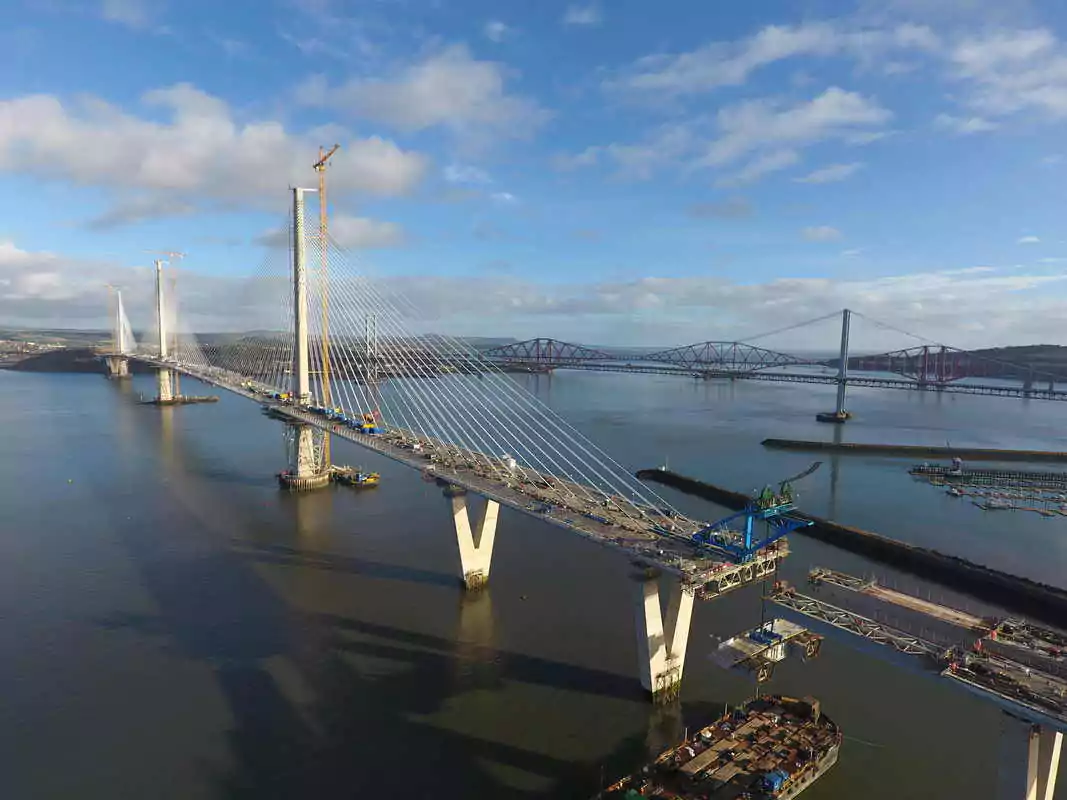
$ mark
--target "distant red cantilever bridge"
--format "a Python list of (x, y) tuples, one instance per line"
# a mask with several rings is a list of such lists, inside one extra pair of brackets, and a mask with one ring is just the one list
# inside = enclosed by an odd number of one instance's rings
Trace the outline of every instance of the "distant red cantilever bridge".
[[(843, 380), (851, 387), (910, 389), (929, 389), (946, 392), (1040, 399), (1067, 400), (1067, 391), (1056, 389), (1056, 382), (1067, 382), (1067, 378), (1037, 371), (1028, 365), (1012, 364), (947, 346), (925, 345), (878, 354), (847, 357), (847, 370), (842, 378), (840, 358), (814, 359), (801, 357), (741, 342), (709, 341), (649, 353), (615, 352), (550, 338), (539, 337), (483, 350), (481, 356), (506, 370), (544, 374), (559, 369), (683, 375), (699, 378), (731, 378), (780, 382), (839, 384)], [(973, 379), (997, 380), (996, 384), (974, 383)]]

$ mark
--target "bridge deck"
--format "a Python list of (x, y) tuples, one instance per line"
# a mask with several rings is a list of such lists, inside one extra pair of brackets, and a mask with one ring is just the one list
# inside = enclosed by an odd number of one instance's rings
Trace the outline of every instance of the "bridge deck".
[[(541, 476), (526, 467), (527, 481), (504, 481), (481, 466), (487, 462), (485, 455), (470, 452), (393, 427), (378, 435), (363, 434), (302, 407), (273, 400), (251, 387), (247, 378), (214, 368), (207, 369), (138, 355), (136, 359), (153, 366), (170, 368), (268, 407), (277, 416), (320, 429), (431, 476), (439, 482), (458, 486), (528, 515), (576, 533), (605, 546), (621, 549), (640, 567), (654, 567), (678, 576), (682, 582), (704, 597), (716, 596), (774, 573), (779, 560), (788, 555), (788, 545), (784, 539), (758, 553), (751, 561), (738, 565), (691, 541), (690, 535), (705, 524), (678, 516), (666, 517), (659, 509), (646, 509), (644, 518), (627, 517), (590, 503), (568, 487), (581, 491), (586, 496), (599, 490), (573, 484), (553, 476)], [(673, 525), (677, 533), (666, 534), (652, 529), (654, 525)], [(587, 517), (588, 512), (612, 520), (607, 524)], [(412, 448), (416, 440), (422, 445), (418, 451)]]

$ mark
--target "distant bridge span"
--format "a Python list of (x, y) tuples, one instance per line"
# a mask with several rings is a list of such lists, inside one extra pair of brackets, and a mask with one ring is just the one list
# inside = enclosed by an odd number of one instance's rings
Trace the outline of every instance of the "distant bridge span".
[[(674, 375), (705, 379), (725, 378), (777, 382), (845, 385), (852, 387), (935, 391), (943, 393), (1067, 401), (1067, 390), (1056, 389), (1054, 377), (1039, 382), (1026, 366), (1003, 364), (952, 348), (924, 346), (874, 355), (844, 356), (847, 369), (841, 376), (841, 358), (807, 359), (741, 342), (710, 341), (644, 354), (619, 354), (564, 341), (540, 337), (484, 350), (481, 357), (511, 372), (546, 373), (563, 369), (624, 373)], [(978, 378), (999, 378), (1005, 370), (1021, 385), (966, 382)], [(882, 375), (855, 375), (859, 373), (882, 373)]]

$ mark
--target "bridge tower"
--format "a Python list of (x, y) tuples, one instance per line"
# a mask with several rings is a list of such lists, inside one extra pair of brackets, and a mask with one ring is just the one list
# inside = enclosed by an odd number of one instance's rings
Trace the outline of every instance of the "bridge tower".
[[(292, 402), (296, 407), (309, 406), (311, 399), (310, 395), (308, 312), (305, 233), (304, 218), (305, 203), (304, 196), (305, 189), (293, 187), (293, 237), (294, 345), (292, 371)], [(322, 461), (321, 435), (317, 436), (314, 426), (300, 423), (287, 423), (287, 434), (290, 441), (288, 470), (279, 475), (280, 485), (291, 490), (304, 491), (326, 487), (330, 481), (330, 466)]]
[[(164, 287), (162, 267), (164, 261), (156, 259), (155, 263), (156, 273), (156, 312), (158, 332), (158, 339), (159, 359), (165, 359), (168, 355), (168, 348), (165, 316)], [(175, 398), (173, 373), (170, 369), (161, 367), (157, 373), (157, 392), (156, 403), (161, 404), (171, 404)]]
[(836, 381), (837, 385), (836, 406), (834, 412), (821, 412), (816, 415), (816, 419), (821, 422), (836, 423), (843, 423), (851, 417), (845, 406), (847, 381), (848, 377), (848, 362), (850, 323), (851, 311), (847, 308), (842, 310), (842, 325), (840, 347), (838, 376)]
[(126, 357), (130, 349), (128, 323), (124, 310), (121, 291), (114, 288), (115, 298), (115, 311), (112, 326), (112, 345), (111, 352), (104, 357), (107, 376), (113, 379), (121, 379), (130, 377), (129, 361)]

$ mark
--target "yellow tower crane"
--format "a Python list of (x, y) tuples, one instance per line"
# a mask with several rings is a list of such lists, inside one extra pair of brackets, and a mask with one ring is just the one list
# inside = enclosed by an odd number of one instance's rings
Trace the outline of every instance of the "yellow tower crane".
[[(321, 379), (324, 407), (333, 409), (330, 384), (329, 317), (329, 295), (327, 245), (328, 221), (326, 187), (326, 171), (329, 160), (340, 147), (336, 143), (328, 152), (319, 147), (319, 158), (313, 165), (319, 176), (320, 234), (320, 270), (322, 286), (322, 298), (321, 365), (322, 372)], [(323, 440), (323, 465), (326, 470), (332, 470), (329, 433), (325, 433)]]

